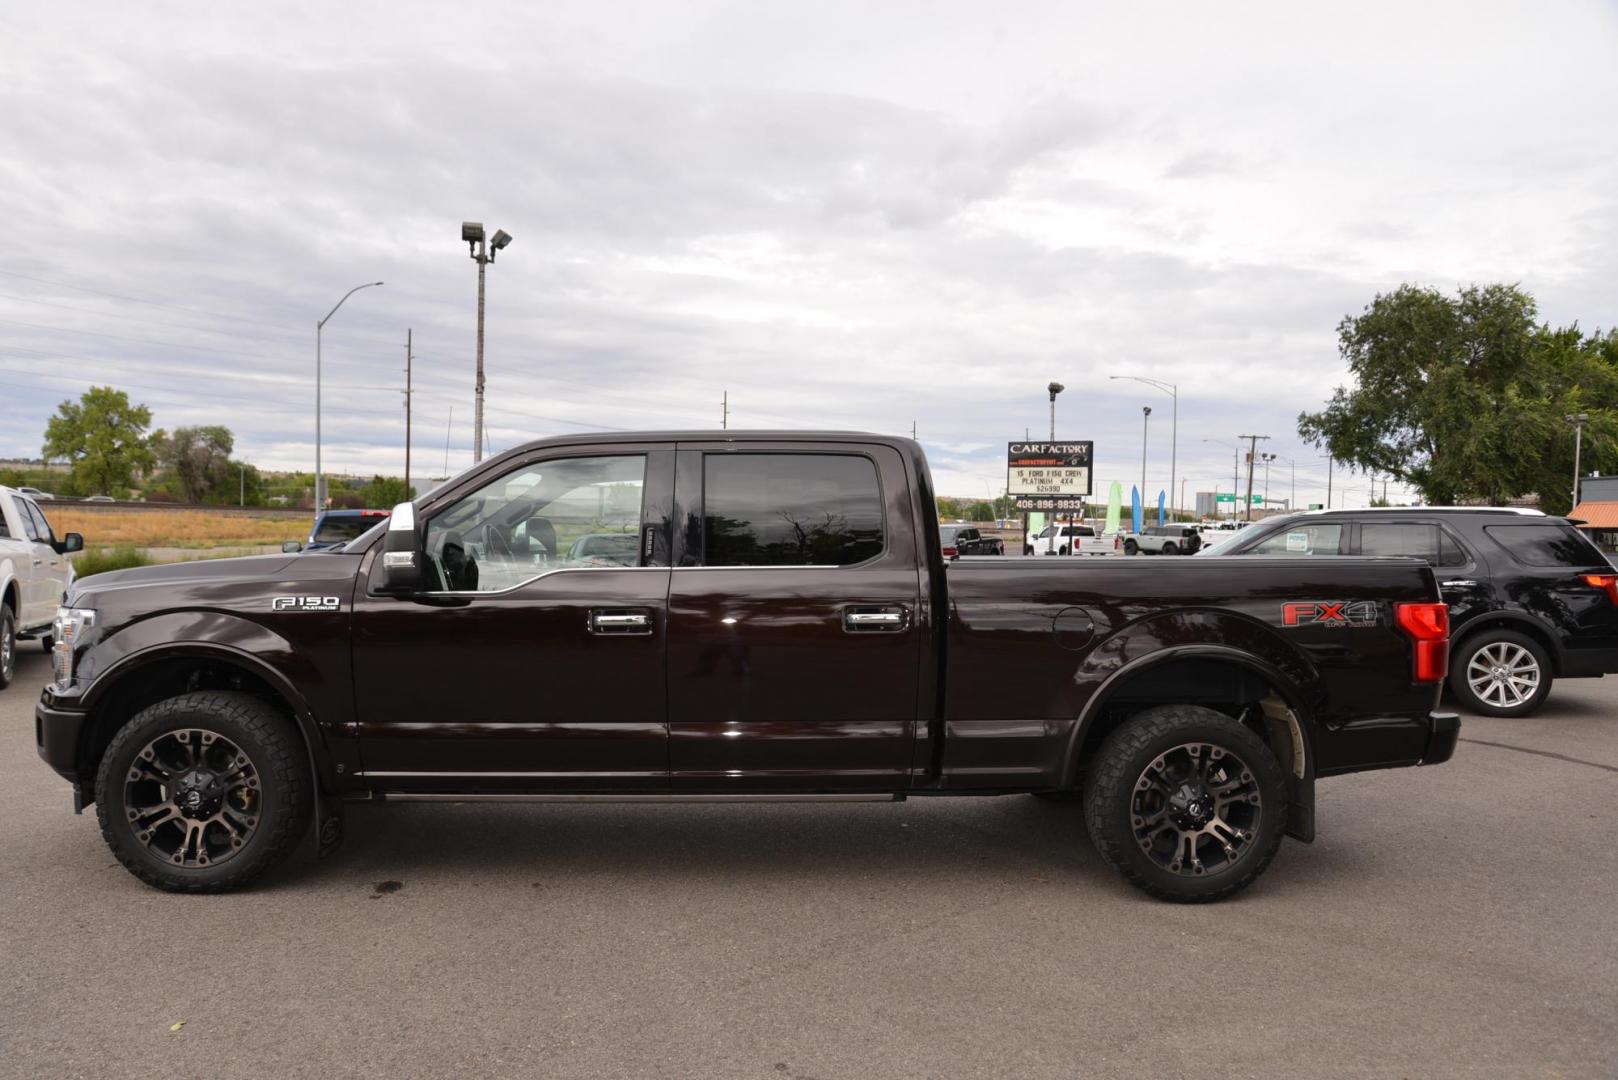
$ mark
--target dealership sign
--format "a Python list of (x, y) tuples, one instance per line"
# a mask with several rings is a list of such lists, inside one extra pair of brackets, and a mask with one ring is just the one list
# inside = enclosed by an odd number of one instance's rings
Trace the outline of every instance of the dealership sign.
[(1084, 497), (1092, 494), (1091, 477), (1093, 441), (1077, 442), (1013, 442), (1008, 444), (1008, 469), (1007, 492), (1013, 498), (1016, 508), (1023, 511), (1082, 511)]

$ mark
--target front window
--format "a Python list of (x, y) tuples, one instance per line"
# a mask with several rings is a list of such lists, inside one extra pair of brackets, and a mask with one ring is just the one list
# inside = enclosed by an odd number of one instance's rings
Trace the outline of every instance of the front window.
[(875, 463), (859, 455), (761, 454), (709, 454), (704, 458), (704, 564), (708, 566), (758, 566), (851, 565), (878, 556), (883, 548), (883, 508)]
[(1315, 523), (1306, 525), (1300, 524), (1283, 529), (1263, 538), (1241, 554), (1274, 555), (1336, 555), (1340, 553), (1342, 524)]
[(13, 504), (25, 534), (29, 540), (37, 541), (41, 539), (37, 522), (29, 512), (30, 504), (25, 499), (13, 497)]
[(424, 541), (429, 591), (490, 592), (512, 588), (553, 569), (639, 565), (639, 535), (645, 475), (644, 455), (560, 458), (533, 463), (501, 476), (436, 513), (427, 523)]

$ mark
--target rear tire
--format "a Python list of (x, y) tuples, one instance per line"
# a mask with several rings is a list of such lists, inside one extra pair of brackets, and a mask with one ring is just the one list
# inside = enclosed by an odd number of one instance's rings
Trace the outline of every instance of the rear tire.
[(1448, 681), (1452, 694), (1470, 710), (1491, 717), (1511, 718), (1528, 716), (1538, 710), (1548, 697), (1553, 681), (1549, 657), (1539, 642), (1523, 633), (1502, 629), (1487, 629), (1467, 638), (1453, 656)]
[(1231, 896), (1256, 880), (1272, 861), (1284, 833), (1288, 804), (1285, 775), (1271, 750), (1257, 734), (1227, 715), (1199, 706), (1173, 705), (1146, 709), (1109, 734), (1094, 757), (1084, 789), (1086, 827), (1101, 857), (1135, 886), (1158, 899), (1184, 903), (1208, 902)]
[(0, 690), (9, 686), (15, 676), (16, 650), (16, 619), (9, 603), (0, 603)]
[(1069, 555), (1070, 548), (1065, 545), (1058, 549), (1057, 554), (1064, 556)]
[(1024, 545), (1023, 554), (1025, 557), (1034, 555), (1034, 548), (1030, 545)]
[(97, 813), (103, 836), (119, 861), (140, 880), (166, 891), (199, 893), (223, 892), (245, 885), (288, 857), (309, 828), (313, 789), (305, 744), (290, 720), (262, 700), (242, 692), (189, 693), (157, 703), (137, 714), (120, 729), (103, 755), (96, 786)]
[(39, 639), (42, 646), (43, 651), (48, 655), (52, 653), (54, 644), (54, 640), (53, 636), (48, 634), (43, 636)]
[(1172, 542), (1167, 542), (1163, 547), (1161, 551), (1161, 555), (1172, 556), (1179, 554), (1176, 544)]

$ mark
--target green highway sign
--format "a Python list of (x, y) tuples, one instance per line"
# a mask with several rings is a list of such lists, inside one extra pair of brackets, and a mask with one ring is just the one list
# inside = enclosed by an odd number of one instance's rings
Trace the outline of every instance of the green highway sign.
[(1215, 498), (1217, 503), (1233, 503), (1237, 501), (1234, 493), (1217, 492)]
[(1324, 509), (1324, 505), (1320, 503), (1311, 503), (1308, 507), (1309, 510), (1320, 510)]

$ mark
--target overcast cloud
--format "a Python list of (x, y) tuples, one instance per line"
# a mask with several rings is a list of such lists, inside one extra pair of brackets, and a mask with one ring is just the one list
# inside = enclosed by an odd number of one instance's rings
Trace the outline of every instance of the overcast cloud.
[[(351, 285), (382, 278), (334, 317), (325, 334), (325, 460), (329, 471), (401, 471), (404, 331), (417, 341), (416, 475), (453, 471), (470, 463), (476, 271), (457, 235), (465, 218), (516, 236), (489, 273), (488, 414), (492, 446), (588, 429), (716, 427), (725, 390), (734, 427), (918, 428), (947, 494), (980, 495), (1004, 483), (1003, 442), (1047, 427), (1044, 383), (1059, 379), (1058, 436), (1096, 440), (1099, 483), (1140, 477), (1141, 405), (1152, 405), (1148, 490), (1169, 485), (1169, 398), (1107, 374), (1138, 374), (1180, 384), (1179, 471), (1188, 492), (1230, 485), (1231, 450), (1201, 441), (1268, 432), (1271, 449), (1298, 461), (1298, 501), (1321, 498), (1325, 466), (1296, 438), (1295, 419), (1343, 381), (1335, 324), (1398, 283), (1521, 282), (1553, 323), (1618, 324), (1617, 7), (1611, 4), (1161, 5), (822, 3), (716, 3), (449, 5), (9, 5), (0, 28), (0, 456), (38, 454), (46, 415), (93, 382), (118, 386), (152, 407), (155, 426), (227, 423), (246, 458), (271, 468), (312, 468), (314, 323)], [(1271, 473), (1272, 494), (1289, 494), (1286, 469)]]

